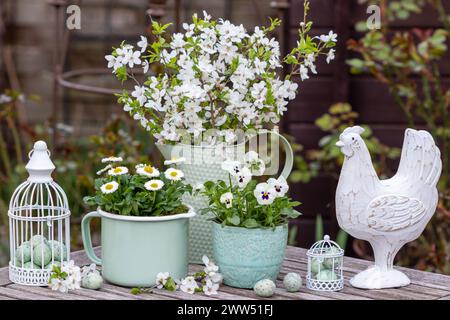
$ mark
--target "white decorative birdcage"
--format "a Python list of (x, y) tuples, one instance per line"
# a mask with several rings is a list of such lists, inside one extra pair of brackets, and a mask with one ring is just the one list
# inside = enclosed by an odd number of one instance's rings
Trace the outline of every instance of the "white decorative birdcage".
[(311, 248), (307, 251), (308, 263), (308, 267), (306, 279), (306, 285), (308, 289), (319, 291), (338, 291), (344, 288), (343, 269), (343, 262), (344, 250), (335, 242), (330, 240), (329, 236), (325, 234), (324, 239), (313, 244)]
[(10, 247), (9, 278), (12, 282), (25, 285), (40, 286), (48, 285), (49, 278), (54, 264), (61, 264), (69, 260), (70, 250), (70, 212), (66, 195), (61, 187), (52, 179), (51, 175), (55, 167), (50, 158), (50, 153), (45, 142), (37, 141), (29, 155), (29, 161), (25, 168), (29, 174), (28, 179), (17, 187), (11, 199), (8, 212), (9, 219)]

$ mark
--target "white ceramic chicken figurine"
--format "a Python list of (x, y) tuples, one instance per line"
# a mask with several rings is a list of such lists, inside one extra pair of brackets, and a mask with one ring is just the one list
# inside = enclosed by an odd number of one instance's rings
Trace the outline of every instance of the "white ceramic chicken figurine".
[(370, 154), (360, 134), (365, 130), (361, 127), (355, 126), (344, 130), (336, 144), (345, 156), (336, 193), (336, 210), (338, 222), (341, 228), (354, 237), (368, 241), (373, 248), (375, 259), (375, 265), (358, 274), (350, 280), (351, 285), (359, 288), (374, 289), (397, 287), (408, 285), (410, 281), (408, 277), (400, 271), (393, 269), (393, 261), (396, 254), (404, 244), (418, 238), (435, 212), (438, 200), (438, 192), (436, 186), (440, 176), (442, 167), (440, 152), (431, 135), (427, 132), (422, 130), (406, 129), (399, 168), (395, 176), (386, 180), (380, 180), (373, 167)]

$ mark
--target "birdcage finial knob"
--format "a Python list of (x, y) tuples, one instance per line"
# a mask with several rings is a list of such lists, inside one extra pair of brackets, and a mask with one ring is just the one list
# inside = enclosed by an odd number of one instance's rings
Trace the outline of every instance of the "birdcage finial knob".
[(37, 141), (34, 145), (33, 149), (29, 154), (30, 159), (26, 166), (29, 176), (28, 181), (35, 183), (44, 183), (52, 181), (51, 174), (55, 168), (53, 163), (50, 158), (50, 152), (47, 147), (47, 144), (43, 141)]
[(324, 237), (324, 241), (330, 241), (330, 239), (329, 235), (325, 235)]

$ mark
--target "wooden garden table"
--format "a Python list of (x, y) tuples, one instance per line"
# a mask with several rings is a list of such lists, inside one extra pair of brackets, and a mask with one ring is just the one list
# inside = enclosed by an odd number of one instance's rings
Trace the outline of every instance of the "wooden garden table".
[[(283, 289), (282, 279), (287, 272), (296, 272), (300, 274), (304, 283), (307, 269), (306, 249), (288, 246), (286, 257), (276, 284), (278, 288), (270, 299), (342, 300), (356, 299), (360, 300), (381, 299), (407, 299), (450, 300), (450, 276), (443, 275), (403, 268), (398, 268), (410, 277), (412, 283), (406, 287), (395, 289), (373, 290), (362, 290), (351, 287), (348, 281), (354, 274), (366, 268), (372, 262), (348, 257), (344, 257), (344, 266), (345, 288), (339, 292), (317, 292), (309, 290), (303, 285), (300, 291), (295, 293), (290, 293)], [(136, 295), (130, 294), (130, 289), (105, 283), (100, 291), (81, 289), (65, 294), (53, 291), (45, 287), (30, 287), (11, 283), (8, 276), (8, 267), (0, 269), (0, 300), (20, 299), (33, 300), (51, 299), (78, 300), (101, 300), (108, 299), (115, 300), (119, 299), (158, 300), (184, 299), (188, 300), (197, 299), (244, 300), (261, 299), (250, 290), (238, 289), (222, 285), (218, 294), (210, 297), (200, 294), (193, 295), (181, 292), (171, 292), (155, 289), (153, 293)], [(90, 263), (83, 250), (71, 254), (77, 265), (84, 265)], [(193, 272), (202, 269), (201, 265), (191, 265), (188, 271)], [(95, 248), (98, 253), (101, 249)]]

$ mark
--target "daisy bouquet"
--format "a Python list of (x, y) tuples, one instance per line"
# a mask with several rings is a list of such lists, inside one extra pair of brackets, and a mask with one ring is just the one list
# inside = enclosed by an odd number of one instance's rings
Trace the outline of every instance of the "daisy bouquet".
[(244, 163), (228, 160), (222, 164), (222, 169), (228, 172), (228, 181), (207, 181), (201, 188), (197, 187), (200, 193), (206, 196), (209, 202), (209, 208), (203, 210), (203, 212), (212, 212), (214, 216), (213, 221), (220, 224), (229, 226), (251, 228), (272, 228), (287, 223), (289, 218), (296, 218), (301, 214), (293, 208), (301, 204), (300, 202), (292, 201), (287, 195), (289, 187), (286, 181), (282, 176), (278, 179), (270, 178), (265, 182), (259, 183), (251, 177), (256, 176), (260, 176), (264, 171), (264, 163), (253, 150), (246, 154)]
[[(84, 200), (86, 204), (99, 207), (108, 212), (122, 215), (141, 216), (164, 216), (187, 212), (188, 209), (182, 202), (181, 196), (186, 192), (190, 192), (192, 188), (183, 182), (184, 173), (175, 166), (167, 168), (164, 172), (162, 172), (150, 164), (139, 164), (135, 166), (133, 174), (127, 167), (119, 165), (123, 159), (119, 157), (111, 157), (102, 159), (102, 163), (106, 165), (103, 169), (96, 173), (104, 176), (95, 180), (95, 195), (85, 197)], [(181, 158), (173, 161), (165, 161), (165, 165), (174, 165), (183, 161)]]
[[(154, 21), (152, 23), (153, 42), (149, 43), (146, 37), (142, 36), (135, 46), (124, 42), (105, 57), (114, 75), (122, 82), (129, 80), (134, 81), (134, 90), (117, 95), (118, 101), (128, 113), (156, 138), (159, 143), (172, 144), (186, 141), (211, 145), (221, 143), (232, 144), (238, 139), (235, 129), (252, 130), (270, 127), (279, 122), (281, 116), (286, 112), (288, 102), (295, 98), (298, 87), (292, 76), (297, 76), (300, 81), (308, 79), (310, 74), (317, 74), (315, 62), (318, 57), (323, 55), (328, 64), (334, 57), (337, 35), (331, 31), (327, 34), (314, 37), (308, 35), (313, 23), (306, 20), (310, 1), (305, 1), (305, 16), (299, 27), (299, 35), (296, 47), (285, 57), (280, 57), (279, 42), (270, 36), (271, 32), (280, 25), (281, 21), (277, 19), (271, 19), (270, 25), (263, 27), (255, 27), (253, 32), (249, 32), (241, 25), (235, 25), (224, 19), (214, 20), (204, 11), (202, 19), (195, 14), (192, 19), (192, 23), (183, 23), (184, 32), (168, 35), (166, 31), (170, 24), (162, 25)], [(290, 72), (282, 78), (278, 75), (282, 68), (282, 62), (289, 66)], [(144, 73), (144, 81), (137, 81), (137, 70)]]

